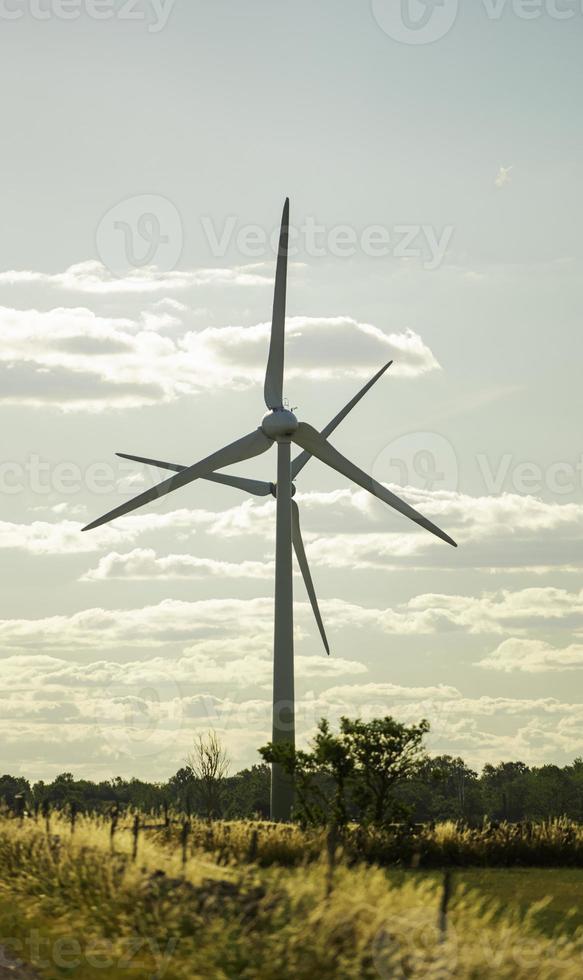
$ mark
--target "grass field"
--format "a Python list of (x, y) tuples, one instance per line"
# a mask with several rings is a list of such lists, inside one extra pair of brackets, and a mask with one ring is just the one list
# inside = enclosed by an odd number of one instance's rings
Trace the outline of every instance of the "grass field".
[[(548, 898), (548, 904), (532, 916), (532, 924), (536, 930), (548, 936), (553, 936), (557, 931), (566, 935), (574, 935), (578, 929), (583, 929), (583, 869), (544, 869), (534, 868), (512, 869), (466, 869), (457, 870), (453, 876), (452, 912), (455, 910), (456, 896), (466, 890), (470, 890), (487, 902), (499, 904), (499, 915), (503, 918), (509, 908), (525, 919), (535, 905)], [(420, 876), (439, 885), (442, 876), (437, 872), (389, 872), (388, 877), (396, 885), (413, 876)]]
[[(192, 841), (182, 850), (171, 833), (143, 834), (134, 860), (134, 841), (128, 827), (120, 827), (113, 840), (107, 822), (79, 819), (73, 835), (67, 821), (53, 816), (48, 832), (42, 823), (0, 819), (0, 946), (32, 965), (39, 977), (88, 979), (132, 977), (174, 980), (355, 980), (359, 978), (504, 978), (511, 980), (579, 980), (583, 972), (583, 917), (578, 907), (583, 884), (583, 871), (576, 869), (460, 869), (453, 872), (451, 901), (443, 917), (443, 874), (436, 870), (396, 871), (361, 865), (347, 866), (339, 855), (332, 869), (326, 858), (288, 867), (230, 858), (223, 847), (210, 851), (207, 827), (206, 850)], [(269, 847), (288, 846), (297, 831), (281, 827)], [(211, 831), (219, 841), (225, 828), (218, 826)]]

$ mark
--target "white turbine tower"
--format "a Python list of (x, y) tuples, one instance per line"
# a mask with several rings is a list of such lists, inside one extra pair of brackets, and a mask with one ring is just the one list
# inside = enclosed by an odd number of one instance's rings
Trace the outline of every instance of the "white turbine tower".
[[(295, 551), (320, 632), (327, 652), (329, 648), (301, 536), (298, 507), (293, 498), (295, 493), (294, 480), (312, 456), (317, 458), (419, 525), (456, 548), (456, 543), (443, 531), (339, 453), (326, 439), (390, 366), (390, 362), (356, 395), (322, 432), (297, 419), (283, 401), (284, 350), (289, 221), (289, 200), (285, 200), (277, 263), (270, 348), (263, 394), (268, 411), (256, 430), (195, 464), (186, 466), (120, 453), (124, 458), (170, 470), (176, 474), (116, 508), (82, 530), (87, 531), (112, 521), (200, 478), (236, 487), (257, 496), (276, 496), (276, 551), (273, 694), (273, 743), (295, 742), (292, 547)], [(267, 450), (277, 443), (277, 484), (245, 479), (215, 472), (236, 463), (258, 456)], [(273, 820), (290, 820), (293, 803), (293, 785), (279, 765), (272, 766), (271, 813)], [(291, 462), (291, 442), (303, 451)]]

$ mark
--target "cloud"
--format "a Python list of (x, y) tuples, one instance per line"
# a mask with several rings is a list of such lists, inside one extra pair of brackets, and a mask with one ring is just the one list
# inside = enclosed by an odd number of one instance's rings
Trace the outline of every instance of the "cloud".
[(560, 648), (538, 639), (512, 637), (504, 641), (490, 654), (479, 662), (477, 666), (487, 669), (508, 673), (516, 672), (529, 673), (543, 673), (551, 671), (567, 671), (583, 668), (583, 645), (572, 644), (566, 647)]
[(341, 490), (325, 493), (298, 493), (297, 498), (302, 511), (304, 535), (312, 564), (333, 568), (369, 569), (391, 571), (396, 568), (423, 569), (445, 569), (476, 568), (490, 572), (496, 569), (498, 574), (532, 571), (540, 575), (561, 569), (571, 571), (583, 568), (583, 506), (576, 503), (547, 502), (530, 495), (509, 494), (475, 497), (455, 491), (427, 490), (388, 484), (391, 490), (453, 535), (460, 545), (458, 552), (449, 549), (431, 535), (418, 529), (363, 491)]
[[(26, 523), (0, 521), (0, 549), (21, 551), (33, 555), (65, 555), (98, 553), (114, 546), (127, 546), (141, 537), (172, 529), (182, 541), (187, 540), (201, 530), (212, 536), (225, 538), (248, 534), (257, 534), (272, 540), (275, 505), (271, 502), (257, 507), (252, 501), (245, 501), (240, 505), (221, 511), (182, 508), (164, 513), (157, 513), (147, 510), (119, 518), (113, 524), (100, 527), (88, 534), (81, 533), (86, 521), (63, 520), (54, 522), (36, 520)], [(63, 510), (75, 511), (74, 505), (64, 504), (57, 513)], [(130, 486), (126, 493), (135, 493), (135, 488)]]
[(105, 525), (88, 534), (82, 534), (84, 523), (67, 520), (58, 522), (36, 521), (26, 524), (0, 521), (0, 549), (19, 550), (34, 555), (68, 555), (100, 552), (113, 546), (126, 545), (142, 535), (172, 528), (179, 534), (189, 536), (195, 533), (197, 528), (208, 527), (211, 532), (224, 515), (204, 510), (179, 509), (165, 514), (143, 513), (118, 519), (114, 525)]
[(101, 558), (96, 568), (90, 570), (82, 576), (82, 581), (127, 580), (139, 581), (152, 580), (169, 580), (185, 578), (193, 579), (209, 576), (217, 576), (223, 579), (272, 579), (275, 571), (274, 562), (244, 561), (238, 563), (221, 561), (207, 558), (199, 558), (186, 554), (172, 554), (159, 557), (153, 549), (136, 549), (124, 555), (114, 551)]
[[(8, 651), (34, 649), (38, 651), (111, 649), (139, 647), (145, 649), (213, 637), (220, 638), (247, 636), (268, 638), (272, 636), (273, 600), (270, 596), (244, 600), (225, 598), (190, 602), (168, 599), (154, 605), (131, 609), (90, 608), (70, 615), (57, 615), (36, 619), (5, 619), (0, 621), (0, 647)], [(389, 635), (416, 636), (462, 631), (472, 635), (526, 635), (534, 626), (583, 628), (583, 591), (570, 593), (562, 589), (548, 587), (484, 593), (478, 596), (449, 594), (420, 594), (394, 607), (380, 608), (368, 607), (338, 599), (323, 600), (320, 605), (331, 634), (346, 629), (366, 629)], [(311, 628), (312, 614), (309, 604), (300, 601), (296, 606), (299, 636), (308, 616)]]
[[(334, 378), (347, 376), (369, 378), (372, 369), (378, 369), (378, 365), (391, 359), (395, 362), (391, 371), (395, 375), (417, 376), (440, 368), (437, 360), (419, 336), (411, 330), (387, 334), (373, 325), (357, 321), (350, 317), (317, 317), (295, 316), (286, 319), (286, 377)], [(269, 340), (271, 325), (266, 322), (252, 328), (238, 327), (210, 328), (191, 338), (196, 347), (204, 352), (205, 361), (221, 364), (226, 371), (229, 367), (235, 373), (245, 367), (259, 372), (258, 379), (263, 378), (266, 346)]]
[[(186, 648), (180, 656), (174, 659), (156, 657), (124, 662), (101, 660), (87, 664), (55, 656), (32, 654), (10, 656), (0, 661), (0, 686), (4, 696), (8, 691), (34, 693), (38, 697), (54, 699), (56, 694), (67, 695), (73, 689), (127, 693), (142, 688), (154, 687), (159, 698), (164, 699), (175, 696), (179, 690), (185, 694), (201, 685), (234, 684), (242, 688), (270, 685), (272, 677), (272, 659), (267, 645), (250, 637), (234, 655), (232, 647), (203, 640), (191, 648)], [(368, 671), (362, 663), (342, 659), (299, 655), (296, 662), (298, 677), (310, 679), (362, 674)], [(152, 700), (154, 692), (149, 692)]]
[[(77, 651), (69, 657), (32, 653), (5, 657), (0, 663), (0, 726), (5, 762), (10, 768), (42, 779), (63, 769), (94, 777), (111, 778), (112, 773), (165, 779), (181, 765), (194, 732), (215, 728), (232, 754), (235, 768), (257, 761), (256, 749), (269, 738), (271, 719), (271, 669), (270, 638), (257, 639), (245, 633), (234, 650), (231, 641), (211, 637), (198, 641), (174, 657), (160, 656), (124, 662), (101, 657), (97, 662), (83, 663)], [(583, 738), (583, 705), (550, 698), (465, 697), (458, 688), (447, 684), (406, 685), (366, 680), (366, 668), (359, 662), (302, 656), (297, 658), (298, 691), (296, 713), (299, 744), (305, 744), (322, 716), (336, 724), (342, 714), (367, 718), (390, 714), (409, 724), (425, 716), (431, 722), (430, 751), (463, 755), (472, 766), (517, 757), (529, 763), (572, 759)], [(45, 762), (50, 745), (50, 763)]]
[(171, 643), (192, 641), (196, 638), (214, 635), (237, 635), (242, 631), (252, 636), (270, 635), (272, 628), (273, 602), (269, 597), (248, 600), (234, 599), (200, 600), (194, 603), (168, 599), (156, 605), (131, 610), (89, 609), (67, 616), (52, 616), (37, 620), (0, 620), (0, 646), (24, 648), (32, 645), (39, 649), (73, 649), (77, 646), (89, 649), (124, 646), (157, 647)]
[[(212, 727), (227, 735), (227, 741), (239, 766), (257, 760), (256, 748), (267, 740), (271, 713), (272, 658), (267, 645), (248, 635), (238, 649), (211, 640), (199, 642), (174, 659), (161, 657), (123, 662), (104, 659), (88, 664), (58, 656), (30, 654), (7, 657), (0, 662), (0, 735), (3, 745), (3, 757), (7, 765), (46, 778), (52, 764), (60, 771), (78, 768), (86, 774), (101, 772), (110, 779), (113, 771), (153, 778), (166, 778), (181, 765), (194, 733)], [(296, 659), (296, 676), (299, 683), (325, 682), (366, 673), (364, 665), (352, 661), (299, 655)], [(46, 761), (50, 745), (50, 764)]]
[(300, 711), (300, 717), (304, 720), (303, 731), (310, 728), (312, 719), (324, 716), (335, 722), (344, 714), (369, 718), (390, 714), (409, 724), (418, 722), (423, 716), (430, 721), (431, 729), (428, 744), (431, 752), (459, 755), (478, 768), (482, 765), (510, 759), (521, 759), (529, 764), (539, 765), (547, 761), (569, 762), (578, 753), (583, 735), (583, 704), (562, 702), (555, 698), (519, 698), (465, 697), (458, 689), (445, 685), (421, 687), (407, 687), (379, 682), (345, 684), (327, 688), (318, 694), (304, 699)]
[[(422, 531), (361, 490), (346, 489), (324, 492), (299, 492), (296, 497), (301, 509), (303, 534), (310, 562), (315, 567), (377, 571), (474, 568), (499, 575), (526, 572), (542, 576), (557, 570), (570, 573), (583, 570), (583, 505), (551, 503), (513, 493), (481, 498), (449, 491), (424, 491), (390, 485), (393, 490), (455, 536), (462, 546), (456, 553), (427, 532)], [(81, 533), (84, 522), (33, 520), (30, 524), (0, 521), (0, 549), (14, 549), (32, 554), (61, 555), (118, 551), (162, 530), (172, 529), (183, 543), (198, 533), (222, 540), (252, 535), (271, 546), (275, 513), (274, 500), (244, 499), (223, 511), (182, 508), (162, 514), (146, 510), (119, 519), (111, 526), (103, 526), (88, 536)], [(222, 567), (203, 557), (190, 560), (187, 555), (157, 555), (139, 556), (143, 577), (172, 578), (207, 568), (210, 574)], [(137, 573), (137, 557), (109, 560), (105, 555), (101, 567), (87, 574), (90, 579), (115, 576), (131, 577)], [(137, 491), (133, 484), (124, 487), (119, 478), (128, 474), (125, 465), (122, 469), (111, 468), (111, 489), (117, 488), (125, 494)], [(251, 577), (269, 577), (264, 561), (247, 565)], [(79, 474), (80, 486), (89, 486), (89, 474)], [(237, 576), (237, 570), (225, 567), (225, 574)], [(72, 513), (69, 504), (56, 513)]]
[[(453, 535), (461, 546), (457, 552), (446, 548), (430, 534), (421, 532), (361, 491), (338, 491), (327, 494), (298, 494), (297, 498), (305, 516), (303, 529), (311, 560), (328, 567), (387, 570), (406, 567), (412, 569), (432, 568), (449, 569), (469, 568), (511, 573), (532, 571), (540, 575), (561, 569), (572, 571), (582, 568), (583, 506), (576, 503), (546, 502), (530, 495), (509, 494), (475, 497), (455, 491), (427, 491), (390, 484), (390, 489)], [(395, 531), (379, 530), (388, 526), (395, 526)], [(359, 532), (352, 531), (358, 524), (365, 529)], [(338, 525), (346, 529), (338, 534)]]
[(73, 265), (61, 273), (46, 273), (27, 270), (0, 272), (0, 286), (43, 285), (74, 293), (102, 296), (125, 294), (146, 294), (182, 291), (194, 287), (211, 285), (260, 286), (271, 286), (274, 280), (272, 274), (266, 274), (262, 263), (232, 268), (216, 268), (162, 272), (153, 267), (137, 269), (121, 277), (115, 276), (100, 261), (91, 260)]
[(445, 490), (421, 490), (414, 487), (406, 487), (408, 498), (415, 507), (424, 507), (431, 511), (432, 516), (446, 518), (452, 521), (461, 529), (467, 528), (470, 535), (477, 537), (502, 532), (511, 537), (515, 532), (553, 530), (562, 526), (571, 527), (577, 524), (583, 531), (583, 506), (572, 503), (564, 504), (544, 501), (534, 496), (515, 493), (494, 494), (475, 497), (455, 491)]
[(349, 627), (375, 629), (385, 633), (399, 635), (423, 635), (462, 630), (475, 635), (486, 634), (525, 633), (537, 625), (568, 625), (583, 626), (583, 591), (570, 593), (563, 589), (547, 588), (528, 588), (517, 591), (504, 590), (485, 592), (478, 596), (450, 594), (423, 594), (415, 596), (394, 608), (379, 609), (349, 603), (336, 599), (325, 601), (321, 604), (326, 617), (337, 629)]
[[(0, 402), (40, 407), (47, 404), (71, 410), (99, 410), (118, 407), (135, 407), (173, 401), (180, 397), (227, 386), (233, 389), (244, 389), (263, 382), (270, 332), (269, 322), (250, 326), (210, 327), (195, 331), (182, 326), (183, 311), (159, 306), (133, 317), (102, 317), (86, 307), (59, 307), (46, 311), (0, 307)], [(410, 377), (438, 369), (439, 364), (419, 336), (411, 331), (387, 334), (373, 326), (346, 317), (322, 318), (295, 317), (287, 320), (288, 379), (309, 377), (317, 379), (367, 377), (383, 360), (396, 359), (394, 372)], [(162, 332), (173, 326), (174, 337)]]

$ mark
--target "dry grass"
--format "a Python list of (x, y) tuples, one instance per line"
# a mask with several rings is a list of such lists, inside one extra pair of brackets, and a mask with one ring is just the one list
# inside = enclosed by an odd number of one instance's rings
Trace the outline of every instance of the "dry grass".
[[(454, 822), (445, 822), (432, 827), (425, 825), (411, 831), (397, 827), (384, 831), (370, 830), (366, 832), (356, 826), (349, 827), (342, 843), (347, 860), (366, 861), (384, 866), (436, 868), (453, 867), (583, 867), (583, 826), (566, 819), (536, 823), (487, 825), (477, 828), (458, 827)], [(326, 830), (303, 830), (298, 827), (251, 821), (222, 821), (211, 824), (196, 820), (191, 825), (191, 840), (194, 848), (223, 856), (225, 860), (246, 861), (249, 855), (261, 866), (281, 865), (290, 867), (319, 860), (326, 847)], [(160, 844), (169, 841), (174, 845), (180, 835), (179, 824), (158, 833), (156, 838)]]
[[(325, 860), (319, 859), (293, 867), (276, 866), (277, 854), (287, 862), (303, 846), (317, 847), (315, 835), (307, 842), (297, 829), (263, 825), (255, 845), (260, 864), (246, 860), (257, 828), (254, 824), (214, 824), (212, 849), (207, 825), (195, 825), (185, 865), (173, 830), (143, 834), (135, 863), (129, 821), (118, 828), (112, 850), (108, 823), (80, 818), (72, 836), (68, 821), (53, 816), (48, 835), (43, 823), (0, 819), (0, 945), (8, 939), (29, 943), (21, 948), (30, 960), (30, 936), (34, 931), (44, 939), (42, 977), (128, 977), (130, 949), (133, 975), (165, 977), (169, 980), (231, 980), (341, 980), (406, 977), (439, 980), (448, 977), (512, 980), (580, 980), (583, 962), (583, 929), (570, 936), (542, 937), (535, 929), (536, 908), (526, 918), (488, 906), (473, 893), (458, 895), (448, 915), (445, 934), (438, 927), (442, 889), (434, 882), (412, 877), (392, 886), (383, 870), (374, 866), (338, 864), (334, 871), (332, 892)], [(442, 848), (457, 840), (450, 826), (434, 831)], [(227, 846), (244, 856), (237, 862)]]

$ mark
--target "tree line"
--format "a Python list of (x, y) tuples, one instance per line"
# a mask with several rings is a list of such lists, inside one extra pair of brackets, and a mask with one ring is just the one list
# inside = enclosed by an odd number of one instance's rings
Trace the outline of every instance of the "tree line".
[(51, 782), (40, 781), (32, 783), (23, 777), (8, 775), (0, 776), (0, 801), (5, 808), (38, 813), (46, 804), (54, 808), (72, 807), (81, 812), (105, 812), (112, 807), (136, 809), (149, 812), (177, 810), (188, 815), (229, 819), (269, 817), (270, 763), (277, 762), (294, 775), (297, 801), (296, 816), (306, 824), (353, 821), (378, 825), (391, 821), (421, 823), (455, 820), (478, 826), (486, 819), (493, 821), (536, 821), (566, 817), (583, 823), (583, 758), (576, 758), (572, 764), (531, 766), (519, 761), (486, 765), (479, 774), (461, 758), (448, 755), (428, 756), (423, 744), (430, 727), (425, 721), (408, 727), (389, 717), (366, 722), (342, 718), (337, 733), (322, 719), (308, 750), (289, 751), (289, 747), (268, 745), (259, 750), (264, 761), (231, 775), (228, 756), (214, 732), (197, 737), (184, 765), (166, 782), (153, 783), (135, 778), (115, 778), (97, 782), (62, 773)]

